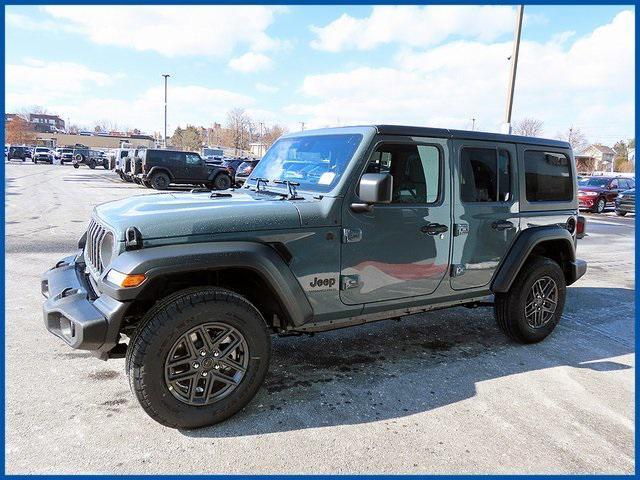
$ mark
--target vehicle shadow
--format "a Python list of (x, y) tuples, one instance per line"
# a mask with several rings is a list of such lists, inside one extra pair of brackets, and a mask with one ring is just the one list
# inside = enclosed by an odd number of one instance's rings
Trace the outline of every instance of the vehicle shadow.
[[(270, 372), (257, 396), (240, 412), (226, 421), (214, 426), (196, 430), (180, 430), (185, 436), (218, 438), (244, 436), (338, 425), (349, 425), (384, 420), (393, 420), (428, 411), (473, 397), (480, 382), (517, 374), (561, 366), (607, 372), (632, 368), (609, 358), (634, 352), (634, 289), (571, 287), (561, 324), (549, 338), (537, 345), (518, 345), (508, 340), (498, 329), (489, 308), (467, 309), (462, 307), (408, 317), (399, 322), (386, 321), (305, 338), (274, 338)], [(610, 315), (610, 305), (616, 305), (616, 316)]]

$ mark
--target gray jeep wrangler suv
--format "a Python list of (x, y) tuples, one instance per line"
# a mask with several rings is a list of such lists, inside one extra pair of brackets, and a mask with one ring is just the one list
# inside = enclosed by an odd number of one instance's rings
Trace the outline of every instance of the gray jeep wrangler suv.
[(126, 368), (134, 394), (150, 416), (168, 427), (193, 428), (220, 422), (244, 407), (257, 392), (267, 373), (272, 335), (312, 333), (460, 305), (477, 306), (492, 299), (498, 326), (517, 343), (540, 342), (554, 330), (563, 312), (567, 286), (585, 274), (586, 262), (576, 259), (576, 240), (584, 231), (584, 219), (578, 216), (575, 163), (569, 144), (560, 141), (454, 130), (381, 125), (307, 131), (281, 137), (270, 149), (241, 189), (218, 192), (205, 190), (137, 196), (97, 206), (76, 254), (63, 259), (42, 276), (45, 327), (73, 348), (90, 350), (103, 359), (126, 356)]

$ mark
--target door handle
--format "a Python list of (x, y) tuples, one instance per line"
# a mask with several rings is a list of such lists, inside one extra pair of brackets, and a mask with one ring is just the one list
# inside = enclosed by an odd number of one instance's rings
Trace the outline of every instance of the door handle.
[(512, 222), (504, 220), (500, 220), (502, 221), (497, 221), (492, 224), (492, 228), (495, 230), (500, 231), (507, 230), (515, 228), (515, 226)]
[(430, 223), (432, 224), (425, 225), (420, 228), (421, 232), (429, 235), (434, 236), (444, 233), (448, 231), (448, 227), (446, 225), (434, 223)]

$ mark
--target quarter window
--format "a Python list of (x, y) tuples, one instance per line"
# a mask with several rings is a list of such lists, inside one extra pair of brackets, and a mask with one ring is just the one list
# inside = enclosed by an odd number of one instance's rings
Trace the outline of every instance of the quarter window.
[(434, 145), (400, 144), (386, 143), (379, 146), (373, 154), (365, 173), (390, 173), (393, 178), (393, 188), (392, 203), (405, 203), (416, 204), (435, 203), (439, 196), (440, 174), (441, 165), (440, 156), (440, 150)]
[(511, 185), (511, 159), (508, 151), (494, 148), (463, 148), (460, 155), (461, 185), (461, 201), (466, 202), (506, 202), (512, 200)]
[(565, 155), (560, 153), (527, 150), (524, 154), (525, 180), (526, 186), (526, 197), (528, 202), (553, 201), (571, 201), (573, 198), (573, 189), (574, 181), (571, 175), (571, 170), (569, 158)]

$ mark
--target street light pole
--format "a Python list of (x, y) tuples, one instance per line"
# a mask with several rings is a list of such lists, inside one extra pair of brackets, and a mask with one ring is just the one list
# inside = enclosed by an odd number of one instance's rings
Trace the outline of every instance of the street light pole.
[(168, 148), (167, 147), (167, 80), (170, 75), (168, 74), (161, 74), (164, 78), (164, 143), (164, 149)]
[(505, 115), (505, 123), (503, 127), (504, 133), (511, 134), (511, 121), (514, 91), (517, 67), (521, 34), (524, 5), (518, 5), (516, 13), (516, 26), (513, 46), (513, 50), (511, 58), (511, 68), (507, 96), (507, 101)]

